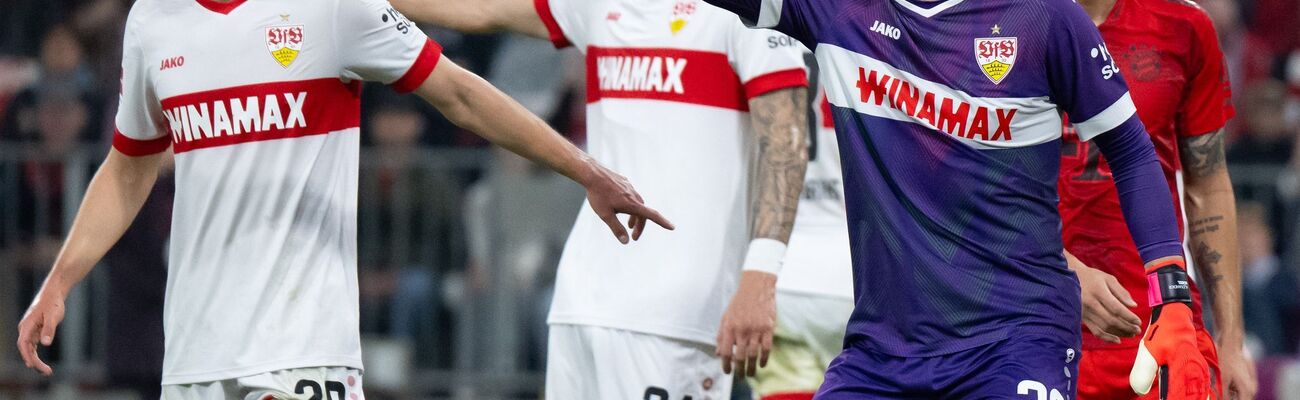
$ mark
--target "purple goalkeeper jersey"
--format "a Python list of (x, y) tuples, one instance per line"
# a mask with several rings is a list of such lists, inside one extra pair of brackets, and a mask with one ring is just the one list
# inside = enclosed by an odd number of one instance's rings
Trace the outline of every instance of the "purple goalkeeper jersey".
[(934, 2), (899, 0), (705, 0), (736, 13), (750, 25), (775, 28), (814, 48), (838, 132), (853, 258), (856, 308), (847, 329), (847, 341), (890, 355), (914, 358), (946, 354), (1001, 340), (1013, 332), (1048, 334), (1077, 339), (1080, 322), (1079, 285), (1063, 259), (1056, 187), (1060, 155), (1061, 111), (1069, 114), (1084, 141), (1121, 126), (1135, 114), (1134, 104), (1097, 30), (1079, 6), (1069, 0), (953, 0)]

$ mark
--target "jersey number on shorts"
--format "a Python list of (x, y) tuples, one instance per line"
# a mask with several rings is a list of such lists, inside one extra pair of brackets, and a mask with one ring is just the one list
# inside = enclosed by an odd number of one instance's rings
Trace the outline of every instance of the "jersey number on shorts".
[[(670, 400), (669, 394), (667, 390), (663, 388), (657, 387), (647, 387), (643, 396), (643, 400)], [(692, 400), (691, 396), (687, 395), (681, 400)]]
[(326, 381), (323, 390), (321, 384), (317, 382), (309, 380), (301, 380), (297, 382), (295, 389), (295, 394), (308, 394), (309, 390), (311, 397), (307, 400), (345, 400), (346, 394), (346, 387), (342, 382), (336, 381)]
[(1026, 395), (1030, 394), (1031, 391), (1035, 393), (1035, 399), (1038, 400), (1066, 400), (1065, 399), (1061, 392), (1056, 389), (1051, 389), (1050, 392), (1046, 386), (1041, 382), (1029, 380), (1023, 380), (1018, 385), (1017, 390), (1017, 394)]

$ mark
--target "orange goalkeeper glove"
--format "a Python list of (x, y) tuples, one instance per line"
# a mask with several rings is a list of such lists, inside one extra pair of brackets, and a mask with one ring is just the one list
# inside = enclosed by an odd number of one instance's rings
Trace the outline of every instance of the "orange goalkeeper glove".
[(1159, 378), (1159, 400), (1206, 400), (1210, 392), (1210, 379), (1207, 361), (1198, 349), (1196, 329), (1193, 323), (1193, 314), (1189, 306), (1192, 302), (1189, 279), (1182, 261), (1173, 261), (1148, 268), (1148, 298), (1152, 307), (1151, 317), (1139, 347), (1138, 354), (1130, 374), (1130, 385), (1138, 395), (1146, 395), (1151, 389), (1156, 378)]

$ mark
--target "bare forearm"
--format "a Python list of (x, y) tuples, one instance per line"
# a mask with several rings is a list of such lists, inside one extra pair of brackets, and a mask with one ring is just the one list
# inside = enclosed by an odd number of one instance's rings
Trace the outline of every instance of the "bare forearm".
[(1184, 139), (1179, 144), (1184, 166), (1186, 189), (1185, 203), (1189, 224), (1189, 249), (1200, 279), (1200, 287), (1207, 293), (1216, 322), (1216, 338), (1239, 347), (1244, 335), (1241, 305), (1241, 273), (1238, 252), (1235, 199), (1230, 178), (1224, 164), (1223, 145), (1223, 131)]
[(1234, 340), (1239, 341), (1244, 337), (1241, 304), (1241, 273), (1238, 252), (1235, 199), (1225, 172), (1222, 184), (1208, 183), (1204, 187), (1188, 185), (1187, 189), (1186, 204), (1189, 223), (1189, 248), (1200, 279), (1200, 286), (1207, 293), (1216, 321), (1216, 336), (1221, 340)]
[(493, 30), (486, 5), (492, 0), (485, 1), (475, 0), (390, 0), (393, 7), (409, 18), (418, 22), (432, 24), (467, 33), (487, 33)]
[(785, 243), (790, 237), (808, 162), (806, 113), (803, 111), (807, 101), (807, 90), (802, 87), (773, 91), (750, 100), (750, 111), (759, 151), (756, 162), (757, 166), (752, 209), (753, 237), (772, 239)]
[(420, 88), (420, 94), (428, 100), (456, 125), (475, 133), (495, 144), (558, 172), (581, 184), (585, 184), (593, 168), (594, 162), (584, 153), (552, 129), (543, 121), (482, 79), (452, 64), (437, 68), (453, 68), (457, 71), (445, 71), (453, 77), (441, 77), (438, 70), (430, 80), (449, 79), (444, 83), (436, 85), (450, 89), (450, 93), (434, 94), (434, 89)]
[(489, 33), (507, 31), (544, 39), (548, 37), (548, 31), (537, 14), (532, 0), (390, 0), (394, 7), (409, 18), (418, 22), (436, 25), (467, 33)]
[(132, 222), (142, 206), (156, 180), (158, 168), (162, 155), (157, 155), (134, 158), (112, 151), (91, 182), (66, 240), (42, 290), (44, 294), (64, 295), (84, 277), (122, 235)]

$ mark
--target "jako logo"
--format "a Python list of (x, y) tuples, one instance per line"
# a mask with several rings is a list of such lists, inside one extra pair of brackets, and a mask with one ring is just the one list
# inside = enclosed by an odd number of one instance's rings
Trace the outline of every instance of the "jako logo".
[(879, 33), (887, 37), (897, 40), (901, 37), (901, 30), (888, 24), (876, 20), (871, 27), (871, 31)]
[(160, 71), (172, 68), (177, 68), (183, 66), (185, 62), (184, 56), (176, 56), (178, 57), (165, 58), (161, 60), (160, 67)]

